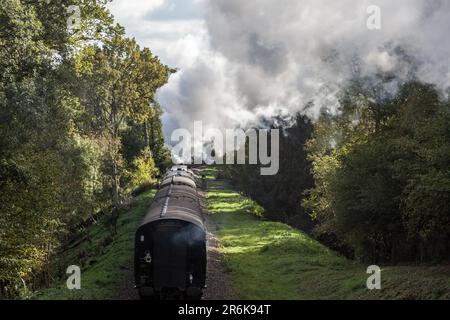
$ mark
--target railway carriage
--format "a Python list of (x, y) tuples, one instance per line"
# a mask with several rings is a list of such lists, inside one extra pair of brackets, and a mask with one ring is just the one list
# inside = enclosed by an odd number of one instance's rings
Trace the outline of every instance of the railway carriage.
[(206, 233), (200, 200), (197, 190), (195, 174), (191, 171), (184, 168), (174, 167), (165, 174), (153, 201), (135, 235), (135, 282), (141, 298), (167, 299), (199, 299), (205, 286), (206, 270)]

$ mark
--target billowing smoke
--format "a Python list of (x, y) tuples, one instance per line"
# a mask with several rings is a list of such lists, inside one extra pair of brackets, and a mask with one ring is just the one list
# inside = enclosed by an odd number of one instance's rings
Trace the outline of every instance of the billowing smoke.
[[(199, 37), (204, 48), (188, 66), (180, 70), (166, 87), (159, 93), (159, 99), (176, 126), (191, 128), (194, 120), (202, 120), (206, 126), (224, 128), (254, 124), (262, 117), (301, 110), (308, 101), (315, 100), (315, 107), (307, 112), (316, 115), (320, 107), (326, 106), (333, 110), (337, 105), (336, 93), (352, 79), (365, 79), (383, 75), (383, 85), (388, 90), (394, 90), (403, 82), (415, 78), (436, 84), (441, 90), (450, 86), (450, 43), (448, 39), (450, 28), (450, 0), (280, 0), (211, 0), (202, 2), (205, 10), (205, 21), (204, 31)], [(367, 8), (376, 4), (381, 10), (381, 30), (368, 30), (367, 23), (369, 16)]]

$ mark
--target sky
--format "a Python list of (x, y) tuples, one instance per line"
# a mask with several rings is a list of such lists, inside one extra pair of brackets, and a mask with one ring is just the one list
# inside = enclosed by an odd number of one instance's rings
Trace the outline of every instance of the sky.
[[(186, 73), (190, 73), (198, 62), (204, 58), (205, 54), (209, 54), (210, 49), (208, 45), (209, 41), (205, 23), (204, 5), (202, 0), (114, 0), (108, 7), (118, 23), (125, 27), (128, 36), (135, 38), (141, 46), (150, 48), (154, 54), (158, 56), (163, 63), (173, 68), (180, 70), (171, 77), (168, 84), (158, 93), (158, 99), (164, 111), (163, 120), (165, 136), (170, 137), (171, 132), (175, 129), (184, 127), (191, 128), (194, 119), (192, 113), (194, 111), (183, 107), (181, 94), (183, 84), (179, 81)], [(202, 120), (199, 114), (198, 120)]]
[[(290, 114), (302, 110), (309, 101), (314, 101), (314, 107), (304, 111), (314, 118), (323, 106), (334, 112), (338, 109), (338, 92), (354, 78), (365, 79), (368, 87), (382, 85), (386, 94), (394, 94), (400, 84), (416, 78), (431, 83), (446, 91), (450, 85), (450, 41), (446, 41), (450, 27), (450, 1), (446, 0), (192, 0), (115, 0), (109, 6), (117, 21), (125, 27), (128, 36), (135, 37), (140, 44), (150, 48), (166, 65), (180, 69), (158, 93), (158, 99), (165, 112), (163, 120), (166, 137), (176, 128), (192, 129), (194, 121), (203, 121), (204, 126), (221, 129), (258, 124), (261, 119), (281, 114)], [(371, 14), (366, 9), (373, 4), (380, 8), (381, 29), (371, 30), (366, 25)], [(380, 83), (380, 73), (393, 80)]]

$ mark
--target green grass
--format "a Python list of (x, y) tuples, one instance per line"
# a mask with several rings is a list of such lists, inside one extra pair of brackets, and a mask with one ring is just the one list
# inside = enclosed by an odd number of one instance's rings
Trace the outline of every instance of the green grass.
[(299, 231), (281, 223), (265, 221), (259, 217), (261, 210), (258, 206), (232, 189), (227, 181), (214, 179), (215, 171), (211, 168), (203, 170), (208, 179), (208, 201), (209, 209), (218, 227), (218, 234), (226, 267), (231, 275), (233, 290), (238, 299), (273, 299), (277, 300), (318, 299), (450, 299), (450, 266), (381, 266), (382, 289), (370, 291), (366, 287), (367, 276), (366, 271), (368, 266), (346, 259)]
[(155, 191), (147, 191), (136, 198), (133, 208), (119, 217), (117, 234), (112, 240), (109, 235), (109, 232), (104, 223), (100, 222), (90, 227), (88, 231), (89, 239), (83, 242), (75, 248), (67, 251), (59, 260), (59, 264), (65, 269), (70, 265), (77, 265), (81, 267), (81, 290), (68, 290), (64, 281), (44, 290), (35, 293), (32, 299), (57, 300), (65, 300), (69, 299), (84, 300), (91, 300), (112, 299), (117, 298), (120, 285), (123, 278), (124, 269), (132, 262), (134, 241), (134, 233), (138, 225), (141, 221), (154, 196)]

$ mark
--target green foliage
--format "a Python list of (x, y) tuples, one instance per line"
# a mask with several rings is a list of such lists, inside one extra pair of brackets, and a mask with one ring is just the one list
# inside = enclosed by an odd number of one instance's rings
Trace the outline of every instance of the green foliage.
[[(61, 246), (70, 241), (88, 221), (95, 221), (99, 212), (121, 212), (119, 207), (114, 210), (110, 208), (119, 199), (112, 197), (114, 191), (129, 190), (122, 172), (132, 166), (134, 160), (148, 145), (156, 158), (164, 157), (165, 151), (155, 144), (160, 141), (160, 112), (153, 102), (155, 90), (165, 83), (171, 71), (154, 57), (148, 48), (140, 49), (134, 40), (123, 38), (123, 28), (113, 24), (113, 20), (106, 8), (107, 0), (34, 1), (5, 0), (0, 3), (0, 250), (0, 293), (11, 297), (48, 284), (51, 277), (48, 268)], [(130, 159), (124, 159), (120, 131), (128, 126), (141, 125), (147, 121), (155, 127), (154, 149), (152, 144), (139, 145)], [(81, 30), (67, 30), (68, 5), (79, 5), (82, 13)], [(149, 159), (144, 166), (138, 165), (141, 171), (152, 166)]]
[(338, 255), (304, 233), (281, 223), (265, 221), (257, 217), (253, 208), (247, 205), (248, 199), (239, 194), (231, 188), (227, 181), (212, 181), (213, 170), (209, 169), (206, 173), (208, 178), (208, 203), (211, 217), (217, 224), (220, 243), (220, 251), (224, 257), (226, 269), (230, 274), (234, 296), (238, 299), (262, 300), (333, 299), (450, 299), (450, 284), (448, 280), (449, 267), (411, 266), (382, 266), (382, 290), (369, 291), (366, 286), (367, 275), (366, 270), (367, 266), (347, 259)]
[(0, 4), (0, 60), (1, 67), (0, 98), (0, 213), (0, 285), (2, 290), (6, 283), (9, 288), (22, 287), (33, 271), (41, 268), (57, 243), (57, 237), (68, 215), (79, 208), (79, 204), (64, 202), (69, 193), (64, 189), (70, 177), (75, 181), (72, 197), (82, 190), (76, 184), (76, 180), (83, 171), (82, 164), (67, 162), (71, 155), (77, 152), (68, 128), (63, 108), (57, 103), (58, 93), (55, 83), (56, 71), (51, 64), (51, 52), (42, 40), (44, 28), (36, 16), (34, 8), (19, 1), (6, 0)]
[[(124, 189), (121, 182), (123, 173), (126, 166), (122, 155), (121, 130), (128, 124), (135, 126), (150, 121), (159, 121), (159, 115), (152, 106), (156, 90), (166, 83), (172, 70), (161, 64), (148, 48), (141, 49), (134, 39), (124, 38), (121, 33), (114, 33), (109, 37), (105, 38), (102, 43), (86, 46), (74, 58), (72, 63), (76, 74), (77, 83), (73, 90), (80, 100), (83, 111), (86, 115), (81, 125), (86, 131), (105, 137), (107, 158), (109, 170), (106, 174), (109, 178), (113, 199), (113, 203), (117, 208), (123, 200), (122, 190)], [(139, 151), (134, 148), (127, 148), (129, 153)], [(143, 130), (141, 134), (147, 140), (147, 134)], [(148, 142), (143, 147), (150, 147)]]
[(155, 165), (152, 154), (149, 148), (147, 148), (142, 151), (140, 156), (136, 158), (133, 162), (133, 166), (132, 170), (129, 174), (131, 188), (133, 189), (147, 185), (155, 185), (156, 181), (155, 177), (159, 172)]
[[(47, 289), (43, 289), (35, 292), (31, 299), (50, 300), (83, 300), (94, 299), (99, 300), (119, 298), (119, 289), (123, 276), (123, 270), (129, 267), (133, 257), (134, 241), (134, 232), (141, 221), (155, 194), (154, 190), (142, 194), (137, 198), (133, 208), (121, 214), (118, 223), (118, 234), (109, 244), (110, 235), (109, 230), (104, 221), (100, 221), (88, 227), (86, 231), (87, 237), (75, 247), (69, 249), (58, 256), (53, 263), (54, 276), (58, 276), (59, 281)], [(64, 269), (71, 265), (77, 265), (81, 267), (81, 290), (67, 290), (66, 282), (67, 276)]]
[(311, 222), (305, 218), (307, 212), (314, 221), (313, 233), (317, 239), (347, 256), (370, 262), (437, 261), (450, 257), (450, 212), (448, 207), (450, 178), (450, 134), (450, 113), (449, 104), (433, 86), (417, 82), (405, 83), (394, 97), (377, 86), (367, 87), (365, 79), (358, 79), (341, 93), (339, 111), (332, 113), (324, 108), (313, 125), (306, 117), (297, 116), (294, 126), (280, 121), (285, 133), (280, 139), (280, 171), (276, 176), (266, 177), (260, 176), (258, 166), (226, 166), (220, 175), (231, 179), (239, 189), (263, 206), (266, 211), (264, 216), (275, 221), (283, 221), (307, 231), (311, 229)]
[(261, 176), (259, 165), (235, 165), (225, 166), (222, 171), (223, 176), (231, 179), (235, 185), (247, 195), (260, 204), (266, 211), (265, 217), (278, 221), (284, 221), (301, 228), (303, 230), (310, 230), (312, 226), (310, 218), (299, 204), (303, 196), (304, 191), (312, 187), (313, 181), (310, 171), (310, 164), (304, 147), (306, 142), (310, 138), (312, 131), (312, 123), (307, 117), (297, 114), (292, 124), (282, 119), (276, 119), (276, 127), (281, 130), (279, 145), (280, 149), (279, 162), (279, 171), (276, 175), (270, 176)]
[[(423, 261), (447, 258), (450, 253), (449, 243), (450, 231), (450, 214), (448, 210), (449, 188), (449, 151), (450, 146), (448, 105), (439, 96), (436, 90), (428, 85), (414, 82), (406, 84), (392, 100), (383, 102), (384, 116), (375, 118), (366, 106), (352, 105), (351, 100), (343, 102), (343, 112), (337, 116), (322, 115), (317, 123), (315, 133), (309, 144), (316, 186), (309, 193), (309, 197), (303, 203), (318, 223), (317, 234), (333, 233), (344, 243), (349, 245), (360, 259), (370, 261), (403, 261), (416, 260)], [(350, 121), (355, 113), (362, 114), (357, 122)], [(323, 141), (334, 141), (323, 148)]]
[(163, 173), (172, 163), (170, 151), (167, 148), (164, 143), (164, 136), (163, 136), (161, 119), (162, 112), (160, 106), (156, 103), (151, 103), (151, 111), (148, 118), (142, 123), (138, 123), (134, 121), (128, 121), (126, 128), (120, 131), (120, 135), (122, 143), (122, 153), (127, 164), (131, 165), (134, 159), (139, 156), (140, 153), (143, 149), (148, 148), (152, 151), (156, 166)]

